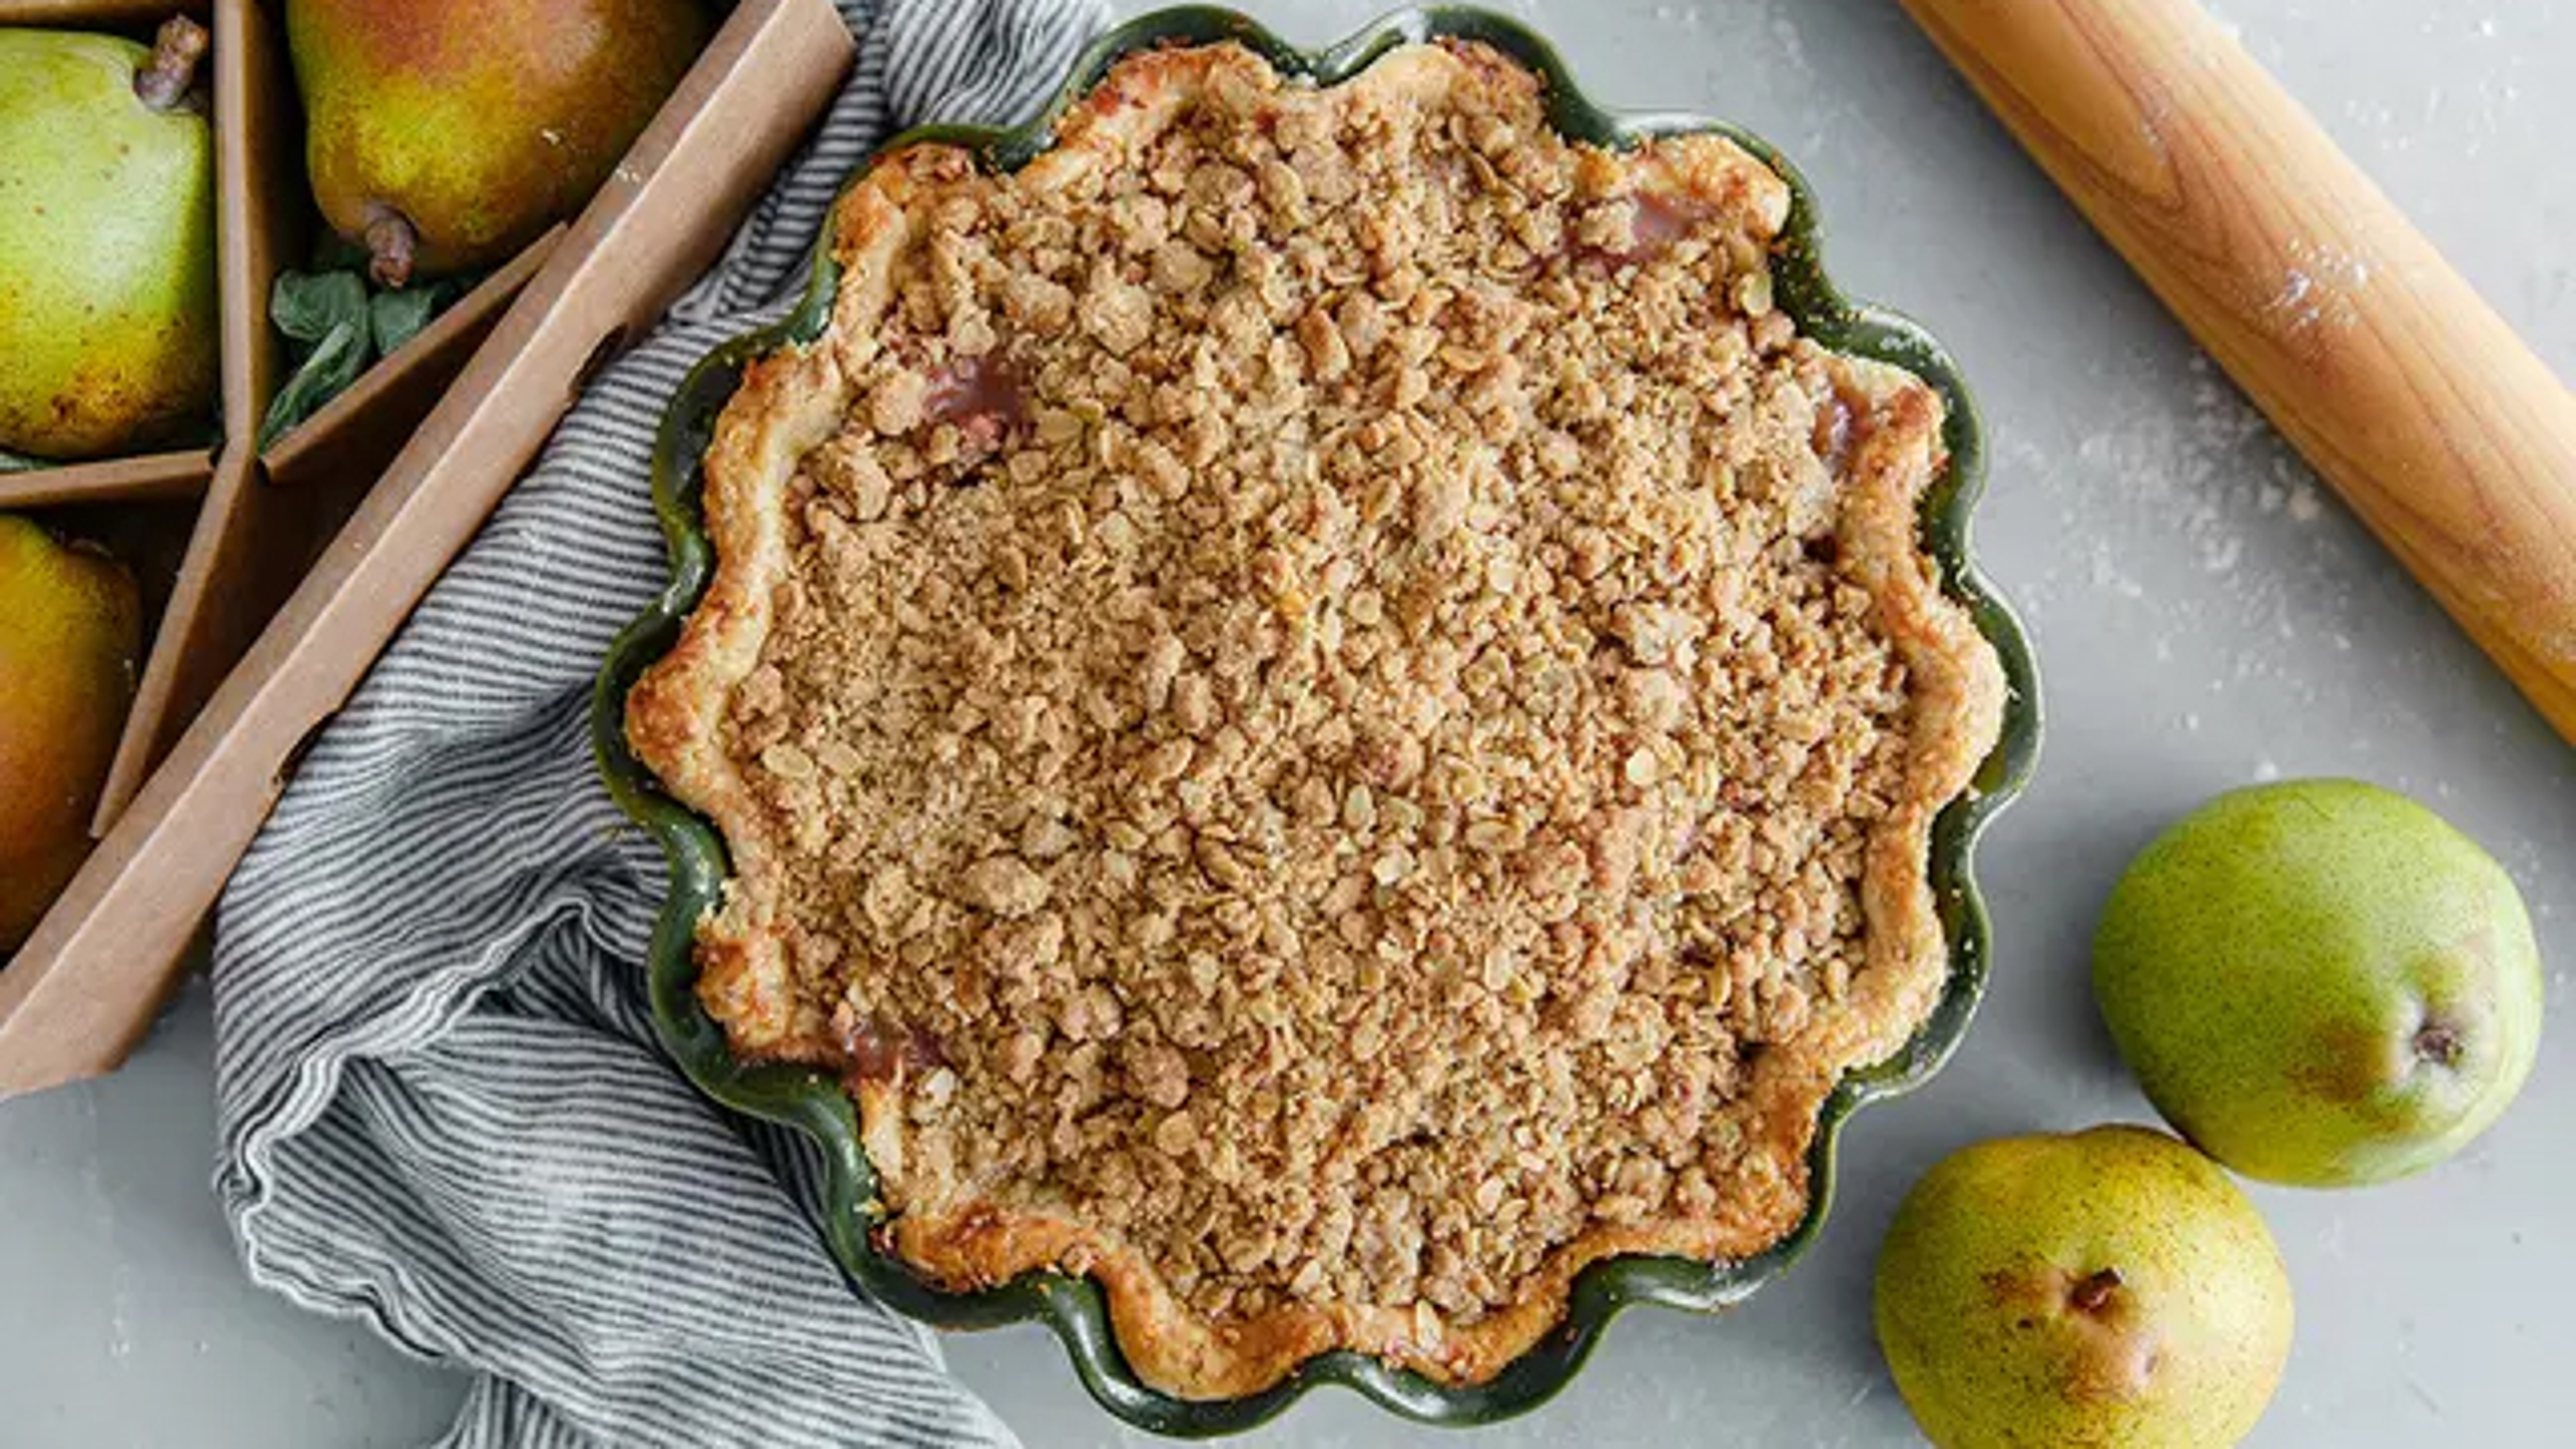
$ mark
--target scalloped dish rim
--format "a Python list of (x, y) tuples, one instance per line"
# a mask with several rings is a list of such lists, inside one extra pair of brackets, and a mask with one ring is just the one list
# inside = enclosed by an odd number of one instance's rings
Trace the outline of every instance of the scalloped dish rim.
[(1348, 1350), (1321, 1353), (1263, 1392), (1225, 1400), (1184, 1400), (1145, 1386), (1117, 1348), (1101, 1292), (1090, 1280), (1039, 1270), (973, 1294), (938, 1291), (870, 1240), (883, 1214), (850, 1099), (837, 1079), (815, 1068), (741, 1063), (694, 995), (693, 931), (726, 879), (726, 850), (712, 823), (668, 797), (624, 742), (624, 697), (638, 675), (670, 648), (712, 574), (713, 556), (698, 513), (699, 466), (715, 421), (748, 359), (821, 333), (838, 280), (827, 227), (816, 243), (810, 286), (786, 319), (723, 343), (690, 371), (667, 412), (654, 455), (654, 497), (671, 555), (672, 581), (612, 646), (593, 690), (591, 731), (602, 774), (616, 803), (664, 846), (672, 876), (646, 961), (652, 1014), (662, 1045), (701, 1091), (733, 1110), (805, 1131), (820, 1147), (826, 1169), (824, 1237), (853, 1283), (897, 1311), (938, 1327), (965, 1328), (1041, 1319), (1058, 1333), (1087, 1389), (1114, 1416), (1146, 1430), (1188, 1437), (1230, 1433), (1266, 1422), (1316, 1384), (1341, 1383), (1407, 1419), (1463, 1426), (1493, 1422), (1532, 1409), (1568, 1384), (1619, 1310), (1639, 1302), (1706, 1312), (1735, 1305), (1789, 1266), (1816, 1237), (1830, 1207), (1838, 1128), (1856, 1107), (1920, 1086), (1958, 1047), (1985, 987), (1992, 945), (1972, 858), (1981, 830), (2022, 787), (2035, 764), (2041, 727), (2035, 660), (2014, 613), (1973, 564), (1968, 532), (1986, 469), (1981, 423), (1955, 364), (1927, 332), (1901, 316), (1844, 298), (1823, 272), (1815, 201), (1806, 180), (1767, 143), (1731, 124), (1692, 115), (1606, 113), (1585, 99), (1548, 43), (1515, 21), (1469, 7), (1434, 6), (1392, 13), (1325, 51), (1301, 52), (1243, 14), (1198, 6), (1153, 13), (1114, 27), (1089, 47), (1038, 118), (1015, 128), (922, 127), (894, 136), (851, 173), (854, 182), (880, 154), (929, 139), (967, 146), (995, 170), (1012, 171), (1051, 144), (1055, 120), (1126, 54), (1156, 46), (1237, 41), (1287, 74), (1330, 85), (1398, 45), (1451, 37), (1490, 44), (1544, 78), (1550, 124), (1567, 139), (1618, 149), (1655, 135), (1714, 131), (1743, 147), (1788, 182), (1794, 203), (1773, 258), (1775, 296), (1804, 334), (1829, 347), (1901, 366), (1930, 384), (1943, 400), (1949, 468), (1921, 502), (1922, 535), (1947, 595), (1964, 605), (2002, 663), (2007, 689), (2002, 730), (1968, 792), (1944, 805), (1933, 826), (1929, 874), (1950, 958), (1943, 995), (1905, 1048), (1886, 1061), (1849, 1073), (1825, 1100), (1809, 1153), (1810, 1203), (1797, 1227), (1756, 1257), (1718, 1264), (1663, 1257), (1624, 1257), (1593, 1264), (1576, 1279), (1562, 1323), (1486, 1382), (1451, 1387)]

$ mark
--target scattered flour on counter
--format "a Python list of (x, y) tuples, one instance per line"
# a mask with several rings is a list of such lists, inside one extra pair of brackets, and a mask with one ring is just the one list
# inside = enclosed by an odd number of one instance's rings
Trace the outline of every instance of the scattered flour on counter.
[(2341, 1214), (2330, 1215), (2324, 1228), (2316, 1233), (2311, 1241), (2331, 1259), (2342, 1260), (2346, 1254), (2345, 1240), (2346, 1236), (2345, 1220)]
[[(65, 1089), (79, 1094), (80, 1115), (87, 1137), (78, 1173), (81, 1192), (102, 1235), (112, 1251), (119, 1247), (121, 1238), (118, 1200), (110, 1189), (102, 1166), (101, 1131), (98, 1096), (93, 1086), (83, 1085)], [(135, 1344), (134, 1269), (127, 1253), (117, 1252), (108, 1287), (108, 1308), (105, 1349), (111, 1359), (122, 1360), (131, 1356)]]
[[(2269, 463), (2281, 457), (2263, 418), (2201, 354), (2193, 356), (2182, 409), (2166, 403), (2173, 389), (2148, 387), (2129, 394), (2138, 400), (2111, 416), (2078, 446), (2078, 462), (2109, 486), (2106, 501), (2177, 522), (2204, 572), (2230, 573), (2242, 557), (2244, 542), (2237, 515), (2247, 506), (2260, 513), (2259, 489), (2268, 485), (2281, 491), (2287, 508), (2292, 481), (2267, 476)], [(2090, 557), (2096, 582), (2132, 598), (2142, 595), (2109, 539), (2095, 537)]]
[(1774, 12), (1770, 22), (1771, 33), (1791, 66), (1802, 74), (1811, 73), (1812, 69), (1797, 25), (1786, 13)]
[(2096, 539), (2090, 553), (2090, 569), (2091, 581), (2095, 588), (2108, 590), (2126, 599), (2142, 598), (2146, 590), (2141, 582), (2121, 571), (2116, 551), (2108, 540)]
[[(2043, 620), (2080, 598), (2129, 640), (2164, 691), (2197, 710), (2166, 717), (2186, 732), (2215, 708), (2233, 719), (2240, 711), (2219, 703), (2242, 690), (2253, 701), (2305, 709), (2326, 705), (2332, 690), (2308, 665), (2328, 647), (2349, 655), (2356, 581), (2351, 530), (2314, 528), (2329, 512), (2314, 475), (2206, 355), (2165, 358), (2132, 353), (2094, 360), (2095, 401), (2071, 432), (2026, 434), (1999, 426), (1993, 440), (1997, 479), (2034, 482), (2045, 491), (2057, 542), (2033, 577), (2007, 580), (2031, 617)], [(2348, 278), (2366, 263), (2318, 253), (2317, 269)]]
[(2402, 119), (2394, 106), (2384, 101), (2358, 98), (2346, 104), (2345, 114), (2357, 127), (2375, 135), (2377, 149), (2385, 153), (2396, 154), (2412, 152), (2420, 136), (2420, 128), (2409, 119)]

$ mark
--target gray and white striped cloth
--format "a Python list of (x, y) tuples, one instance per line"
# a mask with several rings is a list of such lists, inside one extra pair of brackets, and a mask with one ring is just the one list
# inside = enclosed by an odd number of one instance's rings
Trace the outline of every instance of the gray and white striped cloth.
[(919, 121), (1011, 119), (1033, 110), (1101, 21), (1098, 0), (862, 0), (842, 5), (863, 46), (855, 79), (711, 273), (649, 340), (606, 369), (469, 551), (434, 590), (309, 756), (224, 895), (215, 954), (220, 1154), (215, 1184), (255, 1280), (314, 1310), (364, 1319), (401, 1348), (478, 1376), (446, 1447), (1008, 1445), (1012, 1434), (946, 1373), (932, 1336), (852, 1293), (816, 1238), (818, 1167), (800, 1138), (731, 1119), (678, 1077), (652, 1042), (639, 967), (665, 877), (658, 849), (625, 824), (595, 778), (584, 719), (591, 677), (613, 636), (667, 577), (649, 495), (648, 458), (664, 403), (693, 362), (718, 342), (784, 311), (836, 185), (891, 130)]

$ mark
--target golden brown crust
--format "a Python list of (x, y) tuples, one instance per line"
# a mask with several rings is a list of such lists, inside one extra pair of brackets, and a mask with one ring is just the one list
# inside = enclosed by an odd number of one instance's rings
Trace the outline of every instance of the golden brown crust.
[[(1562, 1315), (1568, 1287), (1580, 1268), (1610, 1255), (1676, 1253), (1714, 1261), (1761, 1251), (1800, 1220), (1807, 1208), (1806, 1155), (1824, 1096), (1848, 1069), (1900, 1048), (1938, 999), (1947, 959), (1925, 869), (1930, 826), (1940, 807), (1965, 789), (1998, 732), (2003, 693), (1998, 663), (1963, 611), (1941, 594), (1932, 563), (1917, 544), (1917, 506), (1943, 462), (1937, 398), (1918, 379), (1875, 363), (1832, 357), (1792, 337), (1770, 305), (1762, 245), (1778, 233), (1788, 193), (1776, 175), (1714, 137), (1672, 138), (1620, 157), (1539, 138), (1536, 78), (1481, 46), (1405, 47), (1329, 93), (1285, 88), (1256, 57), (1230, 46), (1146, 53), (1119, 65), (1059, 126), (1058, 145), (1008, 183), (977, 177), (970, 159), (952, 148), (920, 146), (883, 158), (845, 199), (837, 218), (836, 252), (845, 268), (827, 335), (749, 366), (706, 457), (707, 531), (716, 546), (718, 572), (676, 646), (629, 696), (628, 731), (637, 754), (676, 796), (716, 821), (732, 846), (736, 873), (723, 910), (700, 926), (700, 997), (746, 1056), (827, 1062), (847, 1070), (859, 1102), (866, 1144), (898, 1212), (885, 1231), (887, 1246), (936, 1280), (960, 1287), (1003, 1281), (1035, 1266), (1090, 1273), (1105, 1286), (1121, 1348), (1147, 1383), (1189, 1397), (1225, 1397), (1266, 1388), (1303, 1359), (1326, 1348), (1352, 1346), (1450, 1382), (1482, 1381), (1525, 1350)], [(1657, 354), (1706, 369), (1735, 358), (1734, 381), (1709, 372), (1709, 386), (1744, 387), (1739, 432), (1770, 429), (1737, 449), (1750, 457), (1748, 476), (1776, 478), (1780, 497), (1748, 486), (1742, 528), (1787, 530), (1742, 562), (1743, 589), (1782, 588), (1780, 598), (1729, 627), (1772, 630), (1737, 675), (1709, 662), (1691, 687), (1761, 690), (1857, 688), (1864, 677), (1902, 680), (1863, 689), (1875, 702), (1831, 698), (1780, 705), (1787, 744), (1756, 731), (1727, 743), (1687, 722), (1661, 743), (1643, 723), (1615, 736), (1628, 753), (1626, 783), (1569, 778), (1556, 786), (1567, 808), (1595, 809), (1567, 829), (1588, 843), (1588, 887), (1657, 881), (1655, 901), (1544, 905), (1544, 814), (1514, 874), (1482, 874), (1455, 846), (1439, 843), (1477, 802), (1428, 788), (1379, 787), (1388, 809), (1408, 812), (1411, 836), (1377, 825), (1361, 787), (1351, 802), (1335, 784), (1321, 816), (1289, 827), (1298, 841), (1360, 841), (1378, 870), (1378, 903), (1355, 909), (1385, 946), (1404, 910), (1440, 924), (1408, 958), (1427, 969), (1479, 920), (1501, 921), (1510, 912), (1569, 911), (1536, 942), (1573, 942), (1564, 956), (1533, 957), (1526, 969), (1555, 973), (1533, 998), (1493, 984), (1458, 983), (1467, 1001), (1450, 1029), (1480, 1044), (1533, 1032), (1543, 1045), (1505, 1063), (1598, 1070), (1639, 1008), (1672, 1014), (1668, 1050), (1728, 1053), (1714, 1077), (1679, 1056), (1645, 1057), (1650, 1086), (1661, 1072), (1715, 1083), (1705, 1106), (1705, 1126), (1684, 1133), (1651, 1102), (1628, 1121), (1587, 1126), (1591, 1168), (1553, 1157), (1498, 1189), (1489, 1175), (1480, 1186), (1452, 1179), (1450, 1205), (1413, 1203), (1421, 1218), (1384, 1217), (1388, 1202), (1414, 1196), (1370, 1164), (1409, 1163), (1407, 1182), (1437, 1191), (1442, 1152), (1490, 1165), (1495, 1144), (1469, 1152), (1436, 1129), (1363, 1151), (1347, 1146), (1367, 1114), (1352, 1116), (1337, 1137), (1292, 1144), (1321, 1197), (1364, 1213), (1357, 1237), (1341, 1229), (1344, 1257), (1335, 1259), (1329, 1230), (1233, 1264), (1242, 1229), (1190, 1228), (1184, 1220), (1244, 1211), (1266, 1247), (1274, 1225), (1256, 1219), (1289, 1211), (1262, 1189), (1184, 1206), (1122, 1207), (1129, 1230), (1105, 1226), (1096, 1159), (1125, 1153), (1151, 1172), (1224, 1177), (1233, 1140), (1211, 1147), (1192, 1132), (1185, 1100), (1211, 1130), (1246, 1133), (1252, 1146), (1278, 1093), (1229, 1095), (1241, 1072), (1233, 1037), (1182, 1038), (1150, 973), (1182, 974), (1179, 944), (1142, 954), (1108, 952), (1092, 969), (1149, 972), (1147, 979), (1121, 978), (1116, 994), (1070, 976), (1058, 984), (994, 985), (982, 951), (1027, 955), (1031, 934), (1087, 948), (1085, 904), (1110, 898), (1110, 882), (1153, 871), (1157, 853), (1147, 833), (1112, 820), (1101, 842), (1088, 839), (1089, 806), (1074, 808), (1069, 832), (1053, 814), (1008, 829), (1067, 836), (1038, 848), (997, 853), (975, 843), (978, 780), (1030, 788), (973, 750), (935, 768), (911, 815), (888, 814), (881, 801), (852, 801), (851, 780), (885, 788), (871, 706), (856, 715), (812, 702), (817, 680), (857, 680), (869, 689), (948, 689), (970, 653), (920, 672), (844, 637), (859, 624), (829, 622), (845, 611), (896, 642), (885, 649), (947, 647), (949, 624), (908, 609), (904, 590), (936, 589), (978, 629), (1026, 628), (1029, 640), (1081, 646), (1011, 613), (989, 583), (993, 570), (1015, 577), (1032, 566), (994, 552), (989, 560), (949, 568), (950, 554), (985, 547), (958, 519), (1006, 517), (1014, 502), (1059, 486), (1063, 470), (1102, 462), (1103, 484), (1154, 477), (1154, 405), (1099, 421), (1055, 408), (1138, 360), (1137, 377), (1154, 353), (1120, 275), (1093, 269), (1093, 284), (1054, 298), (1044, 267), (988, 264), (987, 288), (1009, 301), (990, 320), (1035, 336), (1059, 327), (1088, 336), (988, 353), (990, 331), (950, 242), (983, 222), (975, 208), (1016, 187), (1022, 197), (1097, 196), (1120, 175), (1196, 144), (1203, 159), (1223, 155), (1228, 117), (1242, 130), (1246, 156), (1286, 155), (1280, 129), (1328, 114), (1348, 151), (1350, 134), (1413, 136), (1416, 153), (1458, 168), (1424, 195), (1478, 188), (1571, 186), (1529, 208), (1526, 226), (1495, 243), (1492, 264), (1512, 258), (1541, 279), (1527, 285), (1541, 299), (1593, 309), (1569, 333), (1599, 337), (1596, 371), (1624, 344), (1609, 321), (1655, 331), (1670, 319), (1731, 312), (1726, 325), (1751, 341), (1713, 355), (1689, 338)], [(1174, 726), (1127, 718), (1049, 767), (1111, 769), (1105, 751), (1129, 751), (1113, 772), (1117, 789), (1179, 791), (1197, 781), (1203, 797), (1242, 800), (1202, 757), (1233, 750), (1231, 769), (1277, 771), (1283, 800), (1297, 771), (1339, 762), (1334, 779), (1404, 779), (1465, 749), (1455, 729), (1392, 737), (1402, 748), (1370, 755), (1373, 737), (1301, 755), (1318, 727), (1280, 725), (1278, 740), (1225, 741), (1224, 711), (1249, 726), (1274, 704), (1248, 684), (1218, 704), (1215, 743), (1203, 722), (1188, 720), (1190, 667), (1180, 685), (1157, 649), (1222, 670), (1224, 642), (1156, 643), (1128, 658), (1156, 704), (1184, 717)], [(1409, 568), (1432, 569), (1429, 538), (1464, 519), (1546, 541), (1533, 563), (1564, 568), (1679, 569), (1682, 581), (1733, 599), (1714, 560), (1667, 552), (1657, 564), (1649, 539), (1604, 536), (1513, 515), (1508, 501), (1545, 492), (1477, 471), (1470, 455), (1436, 452), (1465, 415), (1378, 433), (1377, 449), (1398, 459), (1432, 444), (1428, 461), (1384, 464), (1416, 490), (1406, 531)], [(1271, 375), (1303, 366), (1316, 380), (1305, 417), (1428, 419), (1448, 402), (1408, 379), (1410, 365), (1386, 365), (1369, 378), (1375, 401), (1357, 391), (1360, 366), (1348, 341), (1371, 341), (1369, 321), (1322, 305), (1280, 326)], [(1662, 437), (1618, 433), (1615, 422), (1529, 431), (1509, 418), (1492, 445), (1507, 471), (1567, 446), (1561, 439), (1627, 437), (1592, 460), (1601, 467), (1664, 466), (1707, 473), (1710, 458), (1658, 453)], [(1374, 619), (1376, 592), (1245, 559), (1243, 578), (1277, 576), (1276, 603), (1292, 642), (1320, 626), (1338, 637), (1345, 619)], [(1010, 1133), (1003, 1072), (1041, 1085), (1078, 1078), (1095, 1083), (1081, 1110), (1092, 1115), (1058, 1120), (1053, 1140), (1006, 1151), (984, 1139)], [(1733, 803), (1697, 811), (1657, 774), (1671, 768), (1713, 781), (1747, 749), (1831, 764), (1825, 780), (1797, 790), (1728, 778), (1718, 792)], [(1718, 704), (1677, 700), (1656, 654), (1625, 623), (1603, 625), (1632, 655), (1618, 685), (1587, 708), (1634, 708), (1642, 718), (1715, 714)], [(1242, 912), (1262, 901), (1264, 870), (1298, 881), (1310, 857), (1278, 858), (1247, 871), (1222, 822), (1203, 822), (1194, 878), (1237, 901)], [(1810, 926), (1797, 919), (1744, 925), (1742, 910), (1690, 896), (1693, 882), (1797, 881), (1799, 901), (1748, 902), (1755, 913), (1821, 910), (1817, 961), (1787, 959)], [(1695, 977), (1674, 987), (1577, 985), (1605, 954), (1640, 980), (1686, 974), (1669, 956), (1678, 939), (1734, 943), (1730, 958), (1707, 965), (1709, 994), (1692, 998)], [(1310, 900), (1262, 908), (1266, 929), (1304, 940), (1308, 971), (1322, 978), (1350, 963)], [(1288, 1009), (1341, 1012), (1329, 1034), (1386, 1033), (1418, 1051), (1422, 1027), (1351, 1014), (1367, 990), (1340, 993), (1299, 981)], [(870, 892), (904, 861), (948, 862), (901, 927), (868, 924), (881, 904)], [(1168, 244), (1142, 248), (1126, 283), (1201, 286), (1197, 265)], [(1273, 225), (1305, 213), (1299, 178), (1251, 160), (1238, 173), (1292, 194), (1254, 193)], [(1129, 548), (1167, 548), (1160, 577), (1172, 578), (1198, 558), (1174, 541), (1181, 536), (1119, 519), (1114, 542)], [(929, 374), (938, 387), (969, 395), (971, 403), (945, 420), (927, 418), (921, 405), (923, 357), (897, 356), (914, 346), (946, 360)], [(1416, 635), (1444, 648), (1442, 631), (1506, 618), (1496, 594), (1449, 614), (1449, 604)], [(1490, 745), (1493, 760), (1546, 765), (1547, 730)], [(1081, 578), (1018, 585), (1029, 598), (1109, 600)], [(1778, 464), (1763, 450), (1813, 418), (1813, 456)], [(1618, 847), (1618, 829), (1634, 821), (1582, 802), (1627, 797), (1647, 843)], [(1493, 1250), (1525, 1268), (1482, 1266), (1462, 1258), (1488, 1239), (1478, 1215), (1519, 1226), (1495, 1226)], [(1436, 1011), (1415, 978), (1386, 975), (1376, 991)], [(1491, 565), (1500, 554), (1446, 552), (1428, 578)], [(812, 912), (835, 879), (862, 897), (836, 918)], [(945, 725), (900, 743), (915, 756), (957, 746)], [(1462, 399), (1495, 375), (1491, 359), (1463, 358)], [(981, 1017), (948, 1009), (944, 997), (994, 992), (995, 1004)], [(1169, 910), (1149, 910), (1152, 892), (1119, 909), (1160, 923), (1149, 929), (1169, 940)], [(1733, 850), (1733, 865), (1697, 867), (1690, 860), (1704, 826), (1713, 841), (1700, 854)], [(1302, 257), (1326, 290), (1339, 263), (1327, 248)], [(1638, 513), (1639, 525), (1701, 538), (1667, 513)], [(1684, 1165), (1672, 1172), (1637, 1155), (1622, 1133)], [(1610, 512), (1628, 506), (1619, 486), (1582, 496)], [(1855, 813), (1842, 821), (1816, 815), (1819, 801), (1848, 798)], [(818, 748), (849, 754), (846, 772), (812, 758)], [(1385, 1231), (1408, 1235), (1412, 1249), (1390, 1258)], [(1096, 567), (1102, 554), (1074, 549), (1068, 568)], [(941, 1001), (915, 1002), (908, 993), (935, 979)], [(1325, 1056), (1358, 1048), (1307, 1039), (1305, 1049)], [(1834, 925), (1837, 892), (1851, 897), (1854, 918)], [(1184, 1289), (1169, 1266), (1199, 1252)], [(1203, 372), (1185, 397), (1210, 397), (1217, 384)], [(1202, 600), (1210, 629), (1231, 600)], [(1524, 1190), (1556, 1202), (1522, 1214)], [(1137, 518), (1160, 517), (1149, 498), (1129, 504)], [(1286, 1159), (1261, 1168), (1269, 1177), (1295, 1176)], [(1170, 325), (1170, 308), (1144, 309), (1156, 327)], [(984, 710), (965, 692), (942, 708)], [(901, 850), (877, 838), (889, 830), (907, 831)], [(1692, 1088), (1690, 1121), (1701, 1120), (1700, 1088)], [(1852, 651), (1849, 659), (1814, 658), (1817, 649)], [(894, 946), (919, 941), (925, 949), (895, 958)], [(1466, 350), (1466, 333), (1431, 331)], [(874, 862), (872, 875), (854, 875), (849, 861)], [(1450, 894), (1403, 904), (1403, 892)], [(1351, 709), (1369, 707), (1374, 696), (1351, 695)], [(1098, 633), (1115, 634), (1123, 625), (1103, 618)], [(1575, 562), (1564, 561), (1562, 539), (1572, 538)]]

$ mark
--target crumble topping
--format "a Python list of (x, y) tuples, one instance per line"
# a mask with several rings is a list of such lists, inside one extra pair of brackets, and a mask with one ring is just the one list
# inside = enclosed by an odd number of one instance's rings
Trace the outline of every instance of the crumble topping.
[[(1223, 46), (1131, 58), (1063, 126), (1059, 147), (1008, 177), (930, 144), (889, 156), (843, 206), (841, 298), (825, 341), (757, 368), (743, 395), (793, 421), (728, 503), (724, 435), (711, 459), (709, 520), (753, 497), (769, 519), (743, 614), (761, 616), (700, 730), (738, 877), (702, 935), (703, 995), (743, 1052), (837, 1063), (859, 1093), (899, 1252), (957, 1287), (1046, 1262), (1107, 1277), (1131, 1358), (1181, 1393), (1256, 1389), (1317, 1348), (1351, 1343), (1450, 1379), (1490, 1374), (1554, 1320), (1573, 1269), (1614, 1251), (1753, 1252), (1796, 1224), (1816, 1106), (1844, 1069), (1894, 1050), (1936, 998), (1945, 963), (1924, 880), (1924, 828), (1994, 737), (1993, 657), (1933, 587), (1912, 516), (1939, 463), (1939, 404), (1912, 376), (1819, 349), (1773, 305), (1768, 255), (1789, 201), (1778, 177), (1719, 137), (1666, 138), (1624, 157), (1557, 138), (1530, 75), (1481, 47), (1408, 46), (1330, 91), (1284, 82), (1245, 50)], [(638, 722), (638, 747), (689, 797), (693, 775)]]

